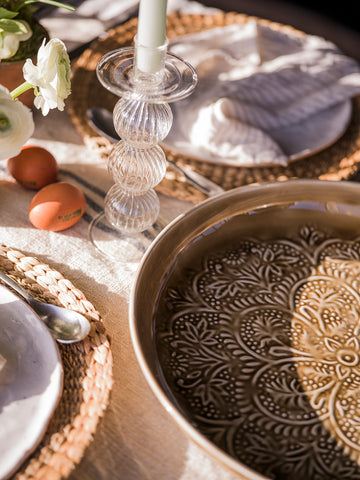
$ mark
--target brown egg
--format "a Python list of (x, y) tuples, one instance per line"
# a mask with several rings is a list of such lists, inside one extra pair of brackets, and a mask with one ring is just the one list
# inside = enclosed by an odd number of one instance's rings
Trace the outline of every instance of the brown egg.
[(37, 228), (45, 230), (58, 231), (66, 229), (72, 226), (79, 221), (85, 210), (86, 202), (83, 192), (76, 186), (66, 182), (58, 182), (43, 187), (34, 197), (31, 202), (29, 209), (29, 218), (31, 223)]
[(55, 158), (49, 151), (41, 147), (33, 145), (25, 145), (17, 156), (8, 159), (7, 166), (9, 173), (24, 187), (30, 189), (39, 189), (47, 185), (56, 181), (58, 174), (59, 168)]

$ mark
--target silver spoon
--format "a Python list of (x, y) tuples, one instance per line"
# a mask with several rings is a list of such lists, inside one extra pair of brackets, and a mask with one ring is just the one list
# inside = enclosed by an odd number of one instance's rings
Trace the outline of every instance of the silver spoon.
[(80, 313), (58, 306), (48, 304), (37, 299), (24, 289), (2, 271), (0, 269), (0, 279), (18, 293), (30, 306), (39, 317), (48, 327), (52, 335), (58, 342), (68, 344), (80, 341), (88, 335), (90, 328), (90, 323), (88, 319)]
[[(112, 112), (104, 108), (95, 107), (87, 109), (87, 117), (90, 124), (94, 129), (100, 135), (106, 138), (113, 143), (119, 142), (120, 138), (115, 129), (113, 123), (113, 117)], [(180, 166), (167, 158), (167, 162), (170, 164), (184, 176), (188, 182), (200, 191), (204, 193), (208, 196), (213, 196), (218, 194), (224, 192), (224, 189), (218, 185), (194, 171)]]

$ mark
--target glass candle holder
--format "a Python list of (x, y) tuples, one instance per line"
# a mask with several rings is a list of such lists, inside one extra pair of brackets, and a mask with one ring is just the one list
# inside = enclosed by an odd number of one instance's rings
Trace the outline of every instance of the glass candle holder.
[[(97, 66), (97, 77), (104, 87), (119, 97), (113, 112), (113, 120), (114, 126), (121, 139), (113, 148), (108, 159), (108, 171), (114, 183), (105, 197), (103, 214), (113, 229), (131, 235), (142, 232), (151, 227), (158, 217), (160, 208), (159, 199), (154, 189), (161, 181), (165, 175), (167, 164), (165, 154), (159, 145), (165, 138), (171, 129), (173, 118), (169, 103), (182, 99), (190, 95), (197, 83), (197, 74), (189, 63), (177, 56), (167, 52), (167, 44), (154, 48), (138, 45), (135, 36), (135, 46), (109, 52), (100, 59)], [(99, 221), (104, 218), (97, 218), (91, 228)]]

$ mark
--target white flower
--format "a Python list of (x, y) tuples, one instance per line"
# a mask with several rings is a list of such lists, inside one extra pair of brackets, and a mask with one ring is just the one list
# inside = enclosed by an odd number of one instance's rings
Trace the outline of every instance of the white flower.
[[(15, 33), (13, 32), (2, 31), (0, 24), (0, 61), (6, 59), (10, 58), (15, 55), (19, 47), (20, 41), (25, 41), (29, 39), (32, 35), (32, 31), (29, 24), (25, 21), (21, 20), (17, 20), (15, 24), (19, 27)], [(13, 23), (16, 21), (9, 20)]]
[(4, 87), (0, 85), (0, 160), (4, 160), (18, 154), (23, 146), (33, 133), (34, 129), (34, 124), (31, 110), (19, 101), (12, 98), (9, 91)]
[(64, 108), (64, 101), (71, 92), (70, 73), (70, 61), (64, 43), (58, 39), (52, 39), (46, 45), (44, 40), (38, 52), (37, 59), (37, 66), (34, 65), (30, 59), (27, 59), (23, 69), (23, 74), (26, 81), (30, 84), (37, 88), (35, 90), (36, 95), (34, 103), (35, 107), (42, 110), (42, 115), (47, 115), (50, 109), (58, 108), (61, 112)]

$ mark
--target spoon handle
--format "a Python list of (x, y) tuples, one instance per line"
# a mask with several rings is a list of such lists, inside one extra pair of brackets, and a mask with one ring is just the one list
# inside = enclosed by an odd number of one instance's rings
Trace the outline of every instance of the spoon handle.
[(32, 305), (34, 297), (30, 294), (23, 288), (20, 286), (10, 277), (7, 274), (0, 270), (0, 279), (14, 290), (20, 295), (23, 297), (26, 302), (30, 305)]
[(189, 183), (209, 197), (222, 193), (225, 191), (221, 186), (213, 182), (209, 179), (188, 168), (177, 165), (176, 163), (168, 159), (167, 158), (167, 162), (175, 168), (179, 172), (184, 176), (188, 183)]

